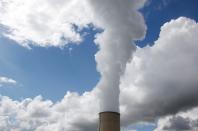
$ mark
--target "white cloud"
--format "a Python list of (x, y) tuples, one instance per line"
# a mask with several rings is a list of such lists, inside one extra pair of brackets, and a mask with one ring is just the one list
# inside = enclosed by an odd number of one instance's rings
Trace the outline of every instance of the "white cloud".
[[(88, 27), (89, 24), (93, 24), (98, 27), (102, 28), (106, 28), (107, 26), (126, 21), (114, 21), (110, 18), (119, 19), (117, 16), (113, 17), (113, 16), (108, 17), (110, 13), (99, 12), (101, 11), (113, 10), (114, 6), (112, 6), (109, 8), (101, 8), (100, 5), (104, 5), (109, 6), (108, 2), (111, 3), (118, 4), (111, 0), (105, 3), (105, 1), (101, 2), (97, 2), (93, 0), (57, 0), (41, 0), (43, 1), (35, 0), (0, 0), (0, 28), (5, 28), (0, 33), (2, 35), (15, 41), (19, 44), (26, 47), (30, 47), (32, 45), (46, 47), (52, 46), (57, 47), (64, 47), (66, 44), (71, 43), (79, 44), (83, 39), (83, 35), (78, 32), (84, 28)], [(134, 0), (128, 5), (123, 3), (123, 7), (126, 5), (132, 7), (128, 9), (138, 9), (143, 6), (145, 0)], [(114, 23), (107, 24), (107, 20), (103, 18), (107, 18)], [(134, 33), (133, 36), (138, 37), (137, 35), (142, 35), (140, 34)], [(131, 14), (133, 15), (138, 18), (138, 14)], [(137, 31), (136, 29), (132, 28), (127, 28), (132, 30)], [(78, 27), (78, 30), (75, 29), (74, 25)], [(95, 8), (100, 8), (99, 10), (95, 10)], [(142, 19), (139, 19), (141, 24)], [(119, 12), (123, 12), (121, 9)], [(122, 19), (123, 17), (126, 15), (122, 15)]]
[(152, 121), (159, 117), (170, 114), (176, 113), (182, 110), (186, 110), (198, 105), (198, 94), (197, 96), (198, 88), (198, 60), (197, 62), (198, 54), (198, 43), (197, 45), (198, 37), (197, 38), (198, 30), (198, 24), (194, 20), (183, 17), (179, 18), (166, 23), (161, 27), (161, 31), (158, 39), (152, 47), (147, 47), (142, 49), (138, 49), (134, 56), (133, 61), (127, 65), (127, 69), (122, 81), (121, 88), (121, 95), (120, 99), (121, 105), (121, 111), (123, 114), (123, 120), (125, 124), (143, 120), (148, 121)]
[(87, 5), (86, 6), (86, 1), (74, 0), (66, 0), (68, 1), (60, 0), (41, 0), (43, 1), (35, 0), (0, 0), (0, 23), (1, 27), (8, 29), (2, 33), (2, 35), (16, 41), (20, 45), (28, 47), (31, 45), (46, 47), (51, 46), (62, 47), (70, 42), (79, 43), (83, 39), (78, 31), (74, 29), (74, 24), (80, 28), (87, 27), (87, 24), (91, 23), (91, 13)]
[(15, 85), (17, 83), (14, 79), (6, 77), (0, 76), (0, 86), (9, 85)]
[(97, 130), (97, 126), (96, 122), (97, 120), (98, 106), (98, 102), (95, 96), (95, 91), (84, 93), (81, 97), (79, 94), (75, 93), (68, 92), (62, 100), (58, 102), (54, 103), (49, 100), (45, 100), (40, 96), (38, 96), (33, 99), (28, 98), (21, 101), (14, 101), (8, 97), (2, 96), (0, 98), (0, 130), (30, 131), (63, 131), (67, 130), (74, 131), (72, 130), (79, 131), (90, 131)]

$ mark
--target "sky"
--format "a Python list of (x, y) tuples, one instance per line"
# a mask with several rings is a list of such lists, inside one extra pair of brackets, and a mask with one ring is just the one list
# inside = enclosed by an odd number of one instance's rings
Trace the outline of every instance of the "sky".
[[(91, 118), (84, 123), (80, 123), (80, 119), (86, 118), (89, 110), (83, 107), (74, 106), (79, 102), (86, 105), (88, 103), (95, 103), (89, 99), (95, 100), (100, 79), (106, 77), (100, 72), (103, 72), (98, 65), (101, 60), (94, 55), (99, 51), (103, 49), (101, 37), (97, 37), (105, 30), (113, 27), (116, 25), (107, 24), (102, 20), (96, 20), (99, 14), (89, 13), (93, 18), (77, 17), (85, 14), (86, 17), (88, 9), (81, 14), (81, 7), (66, 3), (68, 9), (65, 14), (61, 14), (43, 28), (37, 25), (40, 22), (49, 22), (57, 14), (54, 9), (44, 12), (47, 14), (37, 15), (38, 12), (31, 11), (31, 5), (26, 2), (27, 7), (21, 9), (28, 9), (28, 13), (22, 13), (20, 18), (19, 14), (24, 10), (15, 11), (18, 7), (23, 6), (20, 2), (12, 4), (13, 0), (6, 1), (0, 0), (0, 7), (5, 7), (10, 4), (11, 9), (5, 8), (0, 8), (0, 97), (0, 115), (4, 117), (6, 107), (12, 106), (11, 110), (17, 108), (18, 112), (10, 112), (12, 119), (32, 119), (37, 115), (32, 108), (38, 109), (43, 108), (44, 116), (52, 112), (56, 112), (48, 118), (52, 126), (44, 126), (43, 123), (31, 125), (25, 127), (23, 123), (18, 127), (16, 125), (8, 127), (6, 123), (0, 129), (6, 129), (10, 131), (17, 129), (17, 131), (46, 130), (53, 128), (59, 131), (71, 131), (71, 129), (84, 131), (93, 129), (95, 124), (90, 121), (95, 121), (95, 117)], [(197, 130), (198, 115), (192, 117), (194, 112), (198, 112), (198, 98), (193, 93), (197, 91), (197, 63), (196, 59), (197, 54), (196, 36), (198, 25), (198, 0), (147, 0), (142, 2), (144, 4), (133, 8), (141, 13), (144, 18), (144, 22), (140, 23), (142, 30), (135, 32), (138, 35), (131, 39), (137, 47), (133, 54), (133, 59), (126, 66), (125, 74), (119, 79), (122, 81), (120, 85), (120, 109), (121, 113), (128, 109), (128, 111), (123, 116), (123, 127), (128, 131), (150, 131), (173, 130), (177, 131), (185, 129), (190, 130)], [(68, 116), (66, 118), (66, 128), (59, 123), (64, 123), (65, 121), (60, 118), (62, 109)], [(17, 118), (17, 113), (22, 113), (20, 105), (23, 105), (26, 111), (26, 116)], [(99, 110), (96, 103), (89, 109), (96, 109), (93, 114)], [(79, 111), (75, 118), (71, 118), (73, 111)], [(64, 24), (62, 21), (68, 18), (67, 23), (71, 22), (73, 25)], [(44, 16), (49, 13), (53, 14), (43, 19), (38, 16)], [(35, 19), (39, 19), (34, 26), (27, 27), (33, 23)], [(63, 32), (63, 36), (57, 38), (58, 32)], [(57, 123), (51, 122), (53, 118), (59, 119)], [(178, 45), (184, 42), (193, 44), (188, 45)], [(77, 108), (80, 108), (85, 115), (80, 116), (81, 112)], [(94, 2), (90, 4), (100, 5), (100, 3)], [(138, 97), (132, 96), (133, 93), (137, 93)], [(46, 2), (55, 2), (52, 0), (45, 0)], [(26, 106), (26, 101), (28, 101), (30, 106)], [(129, 102), (135, 98), (136, 102)], [(137, 32), (146, 32), (140, 35)], [(116, 35), (122, 33), (121, 29)], [(93, 6), (96, 11), (98, 6)], [(58, 8), (60, 5), (52, 5)], [(130, 109), (135, 105), (136, 109)], [(40, 8), (51, 8), (51, 6), (45, 7)], [(168, 68), (174, 69), (169, 72)], [(156, 87), (163, 85), (160, 89)], [(147, 29), (143, 28), (144, 23)], [(35, 30), (31, 29), (36, 25)], [(46, 32), (44, 28), (49, 28)], [(95, 44), (97, 39), (99, 44)], [(139, 80), (140, 76), (144, 80)], [(176, 43), (174, 44), (165, 44), (167, 43)], [(149, 117), (147, 120), (143, 117)], [(93, 127), (89, 126), (91, 122)], [(38, 2), (34, 1), (33, 5)], [(163, 95), (167, 93), (171, 95)], [(9, 13), (4, 13), (9, 10)], [(64, 28), (67, 30), (65, 33)], [(163, 69), (166, 73), (162, 72)]]
[(94, 58), (94, 55), (97, 50), (96, 46), (93, 43), (93, 38), (96, 31), (88, 30), (90, 35), (87, 35), (84, 42), (80, 45), (76, 46), (70, 45), (62, 49), (58, 48), (48, 47), (50, 48), (35, 47), (30, 50), (27, 49), (18, 45), (14, 41), (4, 38), (0, 38), (1, 44), (1, 67), (0, 72), (5, 76), (10, 77), (14, 79), (18, 82), (13, 89), (13, 84), (7, 88), (1, 88), (1, 94), (17, 99), (29, 97), (34, 97), (38, 95), (41, 95), (48, 99), (56, 101), (60, 99), (64, 96), (66, 91), (77, 91), (81, 93), (92, 88), (97, 82), (99, 78), (99, 75), (96, 70), (96, 66)]

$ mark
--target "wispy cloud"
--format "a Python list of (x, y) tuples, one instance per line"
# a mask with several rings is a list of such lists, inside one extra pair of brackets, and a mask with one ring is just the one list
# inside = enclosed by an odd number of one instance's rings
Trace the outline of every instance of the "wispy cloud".
[(156, 7), (157, 10), (161, 10), (168, 6), (172, 1), (173, 3), (173, 0), (162, 0), (160, 4)]

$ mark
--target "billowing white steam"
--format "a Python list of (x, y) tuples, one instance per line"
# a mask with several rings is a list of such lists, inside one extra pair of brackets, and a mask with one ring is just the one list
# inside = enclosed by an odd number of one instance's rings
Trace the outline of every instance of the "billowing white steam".
[(130, 60), (135, 49), (135, 44), (134, 46), (133, 40), (141, 39), (144, 35), (146, 29), (142, 15), (136, 10), (143, 6), (145, 0), (138, 0), (140, 1), (132, 0), (125, 1), (121, 0), (90, 0), (91, 6), (96, 18), (95, 24), (100, 27), (104, 29), (104, 32), (96, 37), (95, 43), (99, 46), (99, 50), (95, 56), (97, 64), (97, 69), (101, 75), (101, 79), (97, 86), (100, 90), (100, 96), (99, 94), (100, 99), (101, 111), (119, 111), (119, 95), (120, 91), (119, 90), (120, 78), (123, 72), (125, 71), (126, 63)]

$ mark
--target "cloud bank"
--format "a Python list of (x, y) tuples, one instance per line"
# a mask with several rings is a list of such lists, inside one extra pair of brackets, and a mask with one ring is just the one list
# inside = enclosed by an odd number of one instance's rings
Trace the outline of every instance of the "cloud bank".
[(28, 98), (21, 101), (15, 101), (5, 96), (0, 96), (0, 130), (4, 130), (27, 131), (63, 131), (67, 130), (74, 131), (83, 131), (87, 130), (89, 131), (96, 130), (97, 125), (96, 124), (97, 114), (97, 110), (89, 110), (92, 109), (97, 109), (98, 103), (94, 96), (94, 92), (90, 93), (89, 92), (85, 93), (81, 96), (75, 93), (68, 92), (62, 100), (58, 102), (54, 103), (49, 100), (45, 100), (40, 96), (38, 96), (33, 99)]
[[(140, 122), (150, 122), (152, 123), (159, 118), (157, 125), (156, 131), (161, 131), (165, 130), (169, 131), (192, 130), (197, 130), (198, 126), (197, 122), (198, 118), (197, 116), (198, 100), (196, 93), (198, 89), (197, 86), (197, 80), (198, 76), (197, 69), (198, 46), (197, 43), (198, 39), (196, 35), (198, 32), (198, 25), (194, 20), (183, 17), (179, 18), (166, 23), (161, 27), (161, 31), (158, 39), (152, 47), (146, 47), (142, 49), (138, 48), (134, 56), (134, 60), (128, 63), (126, 67), (126, 70), (121, 80), (120, 91), (121, 89), (120, 100), (120, 106), (122, 117), (122, 126), (126, 127), (132, 124)], [(28, 98), (21, 101), (15, 101), (2, 95), (0, 102), (0, 109), (1, 121), (0, 130), (13, 130), (24, 131), (28, 130), (41, 131), (57, 131), (62, 131), (66, 130), (75, 131), (97, 131), (97, 125), (98, 113), (100, 109), (99, 105), (98, 94), (100, 94), (100, 89), (94, 88), (91, 92), (85, 92), (82, 96), (74, 92), (68, 92), (62, 100), (55, 103), (49, 100), (43, 100), (41, 96), (31, 99)]]

